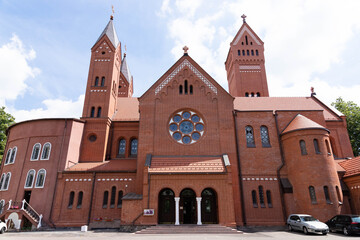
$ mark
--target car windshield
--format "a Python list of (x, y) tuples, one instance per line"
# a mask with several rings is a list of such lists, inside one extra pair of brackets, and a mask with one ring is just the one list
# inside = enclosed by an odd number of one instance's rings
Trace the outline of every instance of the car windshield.
[(355, 222), (360, 223), (360, 216), (356, 217), (352, 217), (352, 221)]
[(306, 221), (304, 222), (311, 221), (319, 221), (317, 219), (311, 216), (303, 216), (305, 217), (301, 217), (302, 221)]

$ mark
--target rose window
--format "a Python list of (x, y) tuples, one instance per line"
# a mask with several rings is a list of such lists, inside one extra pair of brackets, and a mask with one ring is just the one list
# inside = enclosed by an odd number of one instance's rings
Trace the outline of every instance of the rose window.
[(204, 122), (202, 118), (196, 112), (190, 111), (179, 111), (172, 116), (169, 122), (169, 132), (173, 139), (179, 143), (184, 144), (191, 144), (197, 142), (201, 137), (204, 133)]

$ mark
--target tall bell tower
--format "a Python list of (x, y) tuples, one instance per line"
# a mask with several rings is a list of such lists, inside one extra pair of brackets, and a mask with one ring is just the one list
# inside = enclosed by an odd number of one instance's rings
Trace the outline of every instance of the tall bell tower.
[(246, 22), (246, 16), (242, 14), (243, 24), (233, 40), (230, 44), (229, 52), (225, 64), (227, 75), (229, 90), (230, 94), (234, 97), (268, 97), (269, 95), (266, 76), (264, 52), (264, 44), (262, 41)]

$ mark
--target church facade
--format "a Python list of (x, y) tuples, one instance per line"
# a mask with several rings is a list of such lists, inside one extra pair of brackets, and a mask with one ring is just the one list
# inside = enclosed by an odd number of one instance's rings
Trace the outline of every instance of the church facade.
[(85, 225), (96, 227), (111, 227), (123, 225), (190, 224), (219, 224), (229, 226), (254, 225), (283, 225), (290, 213), (308, 213), (324, 221), (339, 213), (360, 213), (360, 158), (354, 158), (346, 127), (346, 117), (325, 105), (313, 94), (309, 97), (270, 97), (265, 68), (264, 43), (245, 21), (231, 43), (225, 65), (228, 80), (229, 92), (224, 89), (190, 57), (185, 47), (183, 56), (140, 97), (133, 97), (133, 78), (111, 19), (92, 48), (82, 117), (78, 119), (63, 118), (30, 120), (14, 124), (7, 131), (8, 139), (1, 167), (0, 192), (0, 218), (6, 221), (12, 220), (16, 228), (31, 226), (75, 227)]

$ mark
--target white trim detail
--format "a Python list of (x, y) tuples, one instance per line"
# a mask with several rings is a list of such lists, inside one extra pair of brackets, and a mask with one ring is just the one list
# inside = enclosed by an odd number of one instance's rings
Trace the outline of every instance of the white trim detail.
[[(50, 158), (51, 148), (51, 144), (50, 142), (46, 142), (43, 146), (41, 153), (40, 161), (41, 160), (49, 160)], [(43, 158), (44, 152), (44, 150), (47, 145), (48, 145), (49, 149), (48, 151), (48, 155), (47, 158)]]
[[(31, 154), (30, 161), (35, 161), (39, 160), (39, 159), (41, 152), (41, 144), (39, 143), (35, 143), (33, 147), (32, 153)], [(33, 158), (35, 148), (38, 144), (39, 148), (39, 149), (38, 153), (37, 158)]]
[[(45, 184), (46, 176), (46, 170), (44, 169), (40, 169), (38, 172), (36, 177), (35, 188), (43, 188)], [(44, 175), (42, 185), (41, 185), (38, 183), (39, 179), (39, 175), (40, 175), (43, 170)]]
[(261, 44), (256, 37), (247, 27), (248, 26), (244, 26), (244, 28), (243, 28), (234, 42), (233, 45), (237, 45), (237, 44), (244, 33), (246, 30), (248, 33), (258, 45), (262, 45)]
[(261, 69), (260, 65), (240, 65), (239, 68), (241, 70), (250, 70), (257, 69)]
[(155, 95), (156, 95), (160, 92), (162, 88), (166, 86), (175, 76), (177, 74), (186, 66), (190, 68), (190, 69), (199, 79), (203, 81), (205, 85), (209, 87), (216, 95), (217, 93), (217, 88), (205, 77), (186, 59), (173, 71), (173, 72), (168, 75), (164, 81), (160, 83), (160, 85), (156, 87), (155, 91)]
[[(34, 169), (30, 169), (27, 174), (25, 181), (24, 188), (28, 189), (33, 187), (34, 179), (35, 181), (36, 171)], [(30, 172), (31, 173), (33, 173), (33, 178), (31, 182), (30, 186), (25, 185), (27, 184), (27, 181), (29, 177)]]

